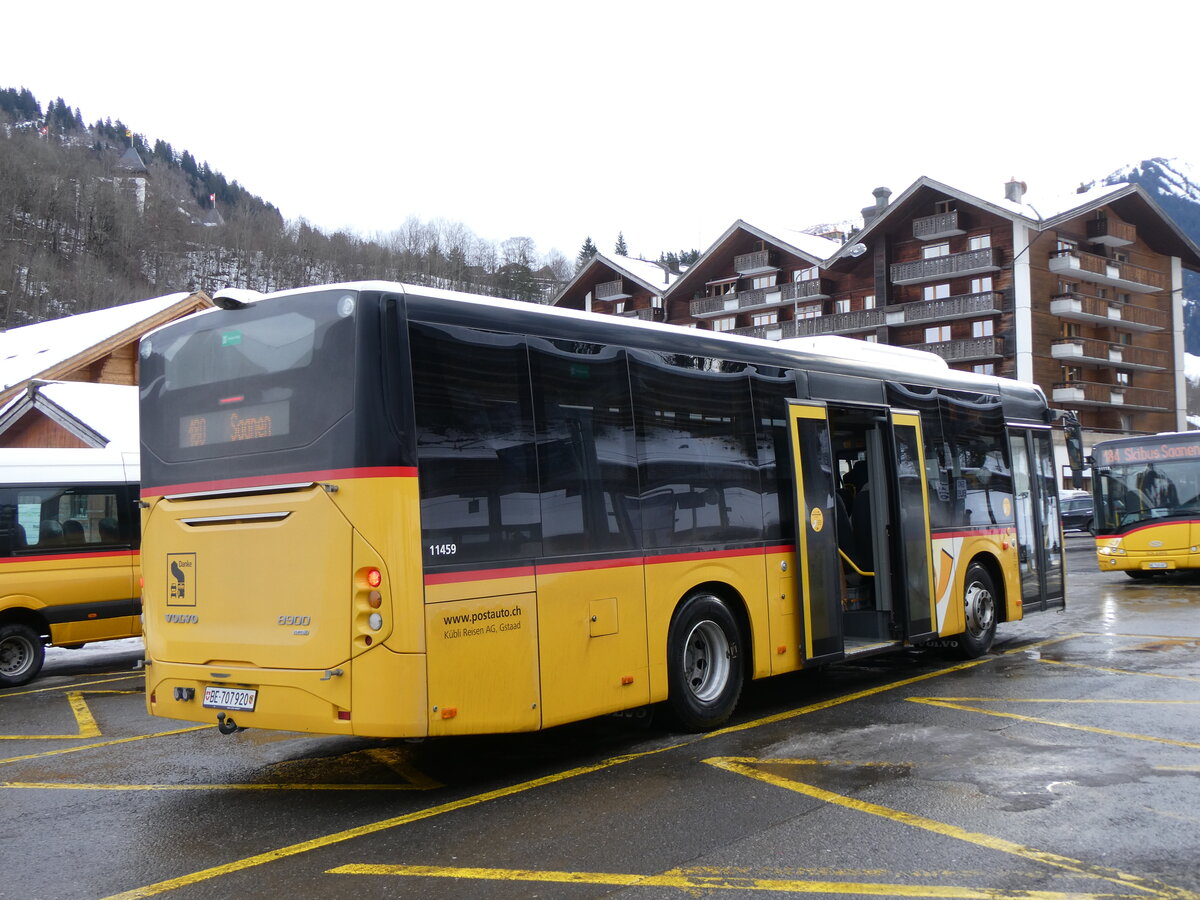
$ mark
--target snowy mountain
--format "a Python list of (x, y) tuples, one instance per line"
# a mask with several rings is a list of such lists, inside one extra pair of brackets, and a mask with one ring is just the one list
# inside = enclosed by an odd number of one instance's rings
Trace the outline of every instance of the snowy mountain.
[[(1099, 181), (1103, 184), (1132, 183), (1140, 185), (1193, 242), (1200, 244), (1200, 170), (1180, 159), (1153, 158), (1119, 169)], [(1184, 271), (1184, 303), (1185, 351), (1190, 354), (1200, 356), (1200, 274)]]

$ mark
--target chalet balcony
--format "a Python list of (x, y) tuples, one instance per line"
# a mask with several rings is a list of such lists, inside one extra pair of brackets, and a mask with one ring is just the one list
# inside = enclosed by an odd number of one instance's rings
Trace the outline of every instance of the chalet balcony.
[(827, 334), (842, 334), (870, 330), (885, 324), (885, 309), (876, 308), (824, 315), (812, 318), (799, 319), (794, 322), (794, 336), (803, 337)]
[(827, 278), (819, 277), (818, 278), (801, 281), (794, 281), (781, 286), (782, 294), (781, 299), (786, 302), (795, 301), (808, 301), (829, 299), (833, 291), (832, 283)]
[(923, 241), (945, 238), (964, 234), (966, 229), (960, 226), (959, 211), (952, 211), (914, 219), (912, 225), (914, 238)]
[(741, 275), (749, 275), (764, 274), (779, 270), (778, 254), (773, 251), (763, 250), (734, 257), (734, 271)]
[(627, 299), (631, 298), (632, 294), (628, 293), (624, 288), (623, 279), (616, 279), (618, 280), (596, 284), (594, 291), (595, 299), (599, 301), (613, 301)]
[(732, 330), (729, 333), (766, 340), (778, 341), (786, 337), (795, 337), (794, 322), (788, 321), (765, 325), (740, 327)]
[(978, 338), (919, 344), (912, 348), (936, 354), (949, 363), (955, 363), (993, 360), (1003, 356), (1003, 343), (1001, 339), (991, 336)]
[(891, 281), (898, 285), (916, 284), (926, 282), (998, 271), (997, 256), (994, 248), (986, 248), (978, 250), (968, 251), (955, 254), (892, 264), (890, 268)]
[(1003, 294), (994, 291), (975, 294), (961, 295), (938, 300), (908, 302), (890, 308), (888, 324), (896, 325), (906, 323), (941, 321), (953, 320), (999, 314), (1003, 311)]
[(643, 309), (627, 310), (623, 311), (620, 315), (628, 318), (635, 318), (640, 320), (660, 322), (665, 320), (665, 311), (661, 308), (641, 308)]
[(1145, 332), (1162, 331), (1170, 326), (1170, 316), (1167, 311), (1149, 307), (1125, 303), (1112, 299), (1103, 299), (1077, 291), (1053, 296), (1050, 305), (1050, 312), (1058, 317), (1071, 321), (1114, 326), (1124, 330)]
[(1132, 244), (1136, 241), (1136, 230), (1134, 226), (1120, 222), (1106, 219), (1094, 219), (1087, 222), (1087, 237), (1090, 242), (1102, 244), (1108, 246), (1126, 246)]
[(1114, 368), (1151, 371), (1164, 371), (1170, 364), (1169, 354), (1162, 350), (1086, 338), (1067, 338), (1052, 342), (1051, 356), (1072, 365), (1097, 367), (1105, 369)]
[(1131, 387), (1122, 385), (1080, 381), (1054, 383), (1052, 389), (1052, 401), (1072, 408), (1106, 406), (1114, 406), (1134, 410), (1173, 410), (1173, 395), (1170, 391)]
[(1167, 276), (1161, 272), (1128, 263), (1118, 262), (1106, 257), (1077, 250), (1056, 252), (1049, 260), (1049, 267), (1051, 271), (1070, 281), (1079, 281), (1115, 287), (1129, 292), (1147, 294), (1162, 291), (1167, 288)]

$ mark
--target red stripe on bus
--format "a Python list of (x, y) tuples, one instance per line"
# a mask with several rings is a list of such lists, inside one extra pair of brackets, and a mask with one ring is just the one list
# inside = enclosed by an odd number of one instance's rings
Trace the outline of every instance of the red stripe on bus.
[(1194, 519), (1185, 520), (1175, 519), (1169, 519), (1140, 525), (1119, 533), (1107, 534), (1098, 534), (1094, 537), (1098, 540), (1127, 537), (1127, 536), (1143, 530), (1163, 528), (1170, 526), (1181, 525), (1195, 525), (1200, 524), (1200, 520)]
[(796, 548), (786, 545), (771, 547), (642, 556), (620, 557), (561, 563), (540, 564), (502, 569), (491, 569), (449, 573), (427, 574), (423, 582), (428, 586), (477, 581), (510, 577), (527, 577), (538, 573), (553, 574), (599, 570), (646, 564), (655, 564), (728, 558), (742, 558), (750, 556), (764, 556), (771, 553), (794, 553)]
[(947, 539), (952, 538), (1010, 534), (1015, 528), (1015, 526), (959, 531), (937, 531), (931, 532), (931, 539)]
[(426, 574), (424, 583), (427, 586), (468, 582), (475, 581), (519, 577), (528, 577), (535, 574), (534, 566), (521, 566), (507, 569), (474, 570), (470, 571), (439, 574)]
[(34, 555), (14, 556), (0, 559), (0, 564), (16, 564), (30, 562), (41, 562), (71, 560), (93, 560), (103, 558), (133, 557), (140, 553), (136, 550), (125, 550), (123, 551), (111, 551), (85, 552), (75, 551), (60, 553), (51, 553)]
[(418, 470), (414, 467), (364, 467), (288, 473), (162, 486), (142, 487), (141, 497), (188, 493), (204, 493), (239, 489), (277, 486), (301, 482), (311, 482), (367, 478), (415, 478)]

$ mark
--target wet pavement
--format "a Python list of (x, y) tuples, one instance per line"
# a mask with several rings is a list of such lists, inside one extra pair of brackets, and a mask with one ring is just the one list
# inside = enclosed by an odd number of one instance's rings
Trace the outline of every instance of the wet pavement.
[(626, 897), (853, 896), (1031, 898), (1035, 897), (1200, 897), (1200, 576), (1178, 576), (1146, 584), (1097, 570), (1087, 537), (1068, 537), (1068, 609), (1001, 626), (993, 653), (965, 663), (918, 651), (752, 684), (731, 727), (708, 735), (680, 734), (657, 721), (602, 719), (537, 734), (422, 742), (359, 740), (252, 731), (231, 735), (145, 716), (136, 644), (53, 655), (41, 679), (0, 693), (0, 835), (2, 898), (201, 897)]

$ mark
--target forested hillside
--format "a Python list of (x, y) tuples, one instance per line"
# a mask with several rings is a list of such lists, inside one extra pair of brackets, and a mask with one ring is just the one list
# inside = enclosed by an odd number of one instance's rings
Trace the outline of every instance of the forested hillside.
[[(183, 290), (213, 291), (226, 285), (268, 291), (317, 283), (363, 279), (396, 280), (540, 302), (548, 301), (574, 273), (574, 263), (556, 252), (540, 258), (532, 239), (515, 236), (497, 245), (477, 237), (463, 224), (409, 218), (389, 234), (366, 237), (342, 232), (326, 234), (302, 221), (285, 222), (277, 209), (190, 155), (159, 139), (153, 145), (119, 120), (84, 124), (82, 113), (56, 98), (44, 111), (28, 89), (0, 89), (0, 329)], [(132, 147), (144, 169), (125, 154)]]

